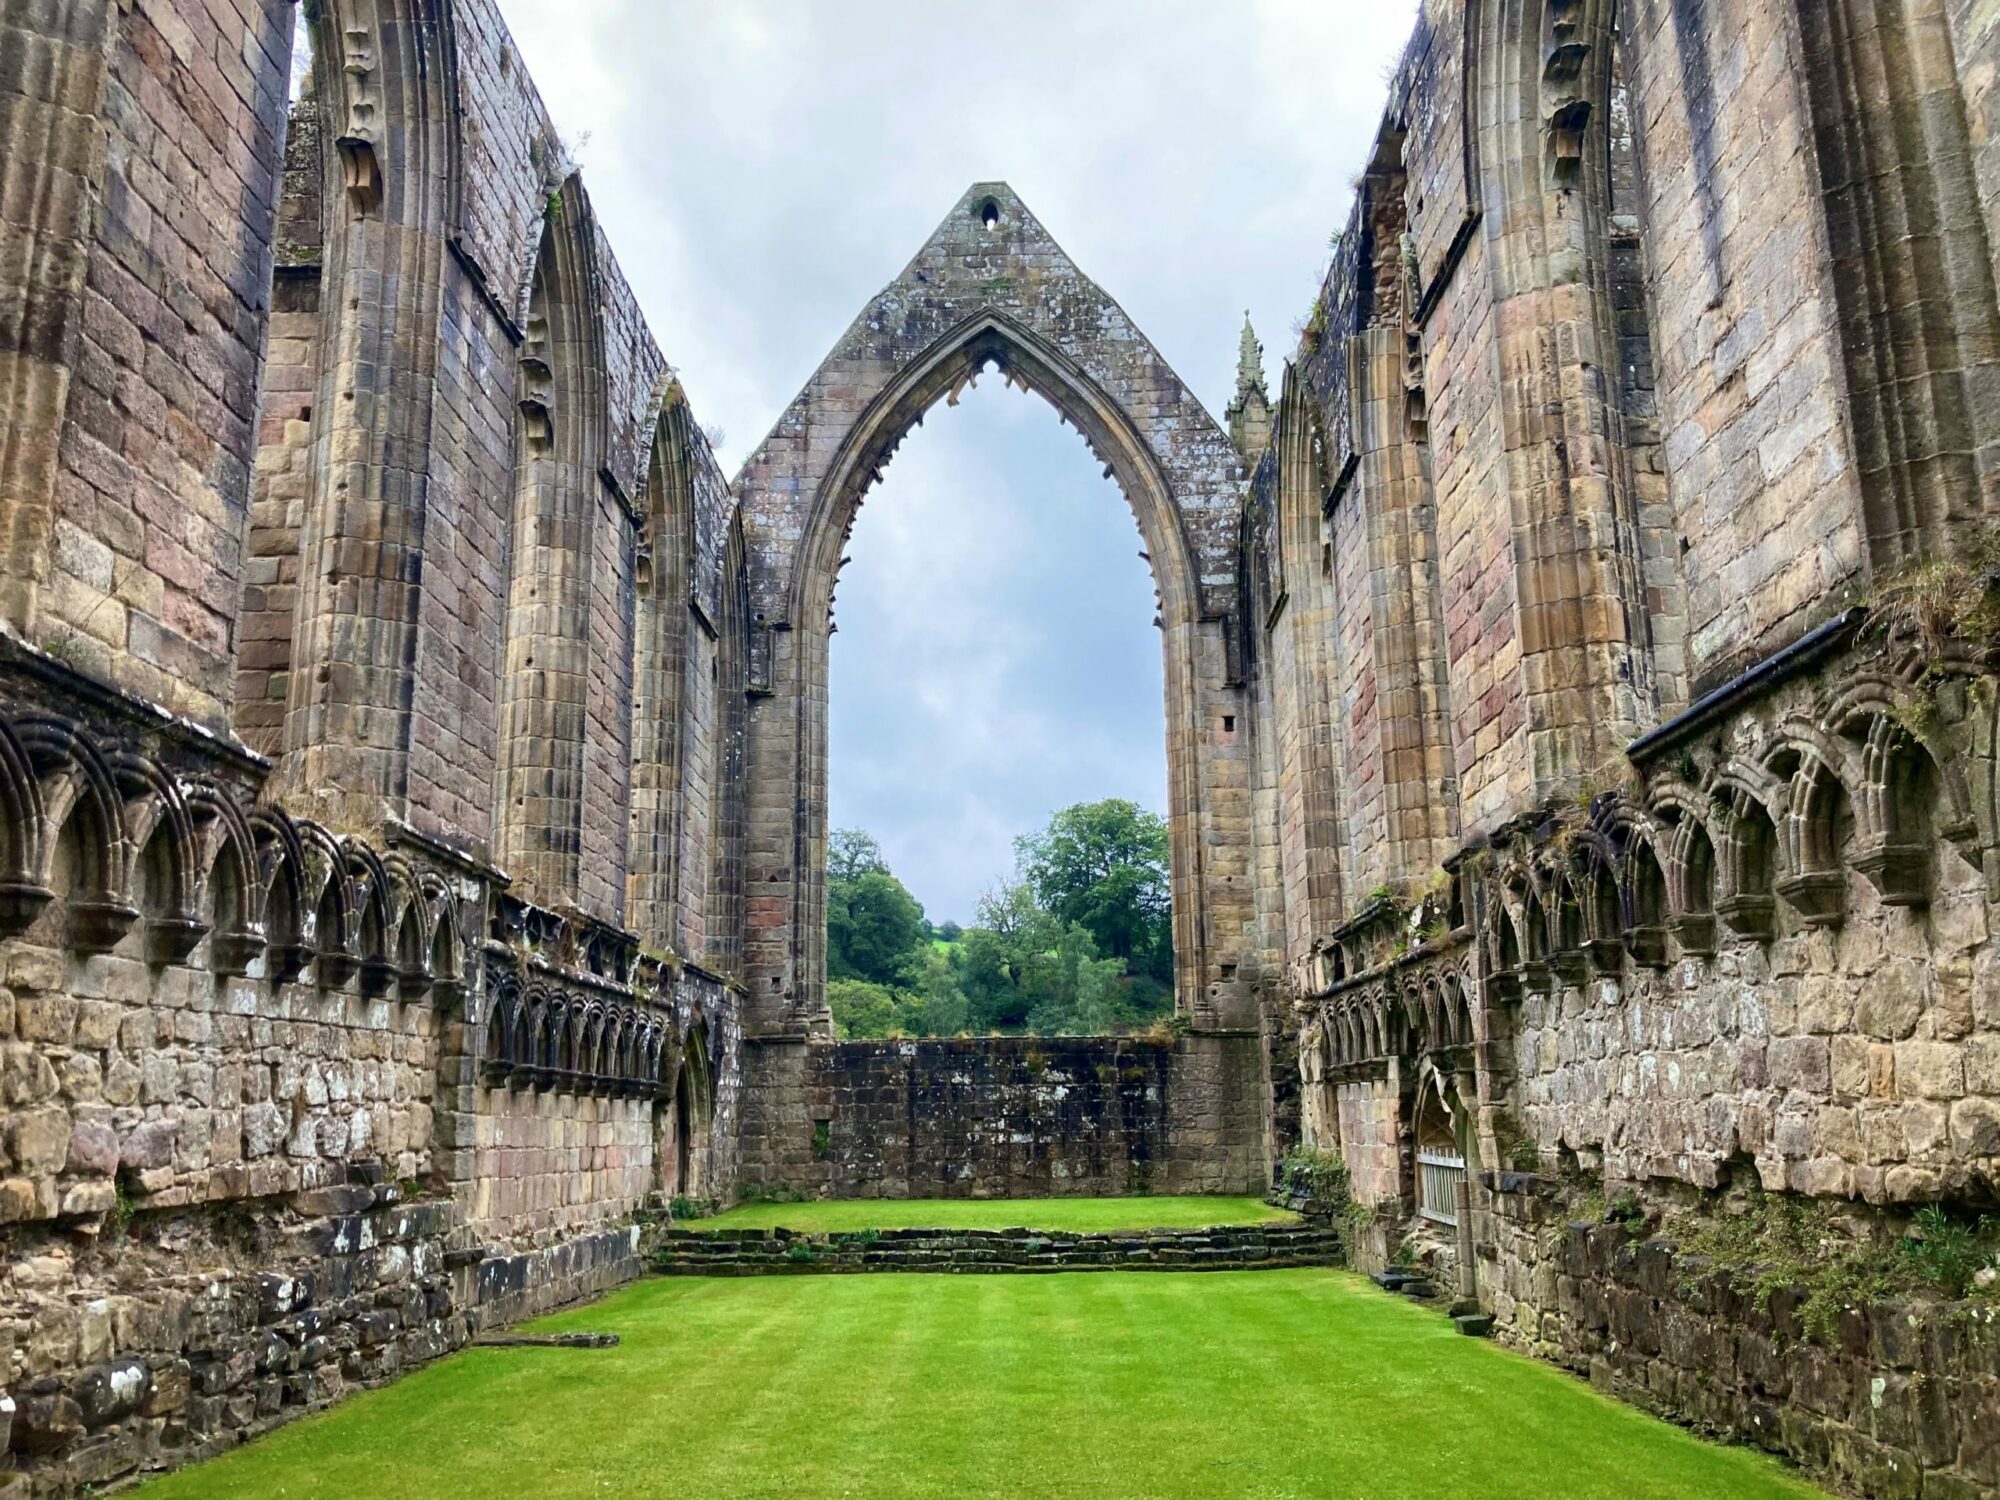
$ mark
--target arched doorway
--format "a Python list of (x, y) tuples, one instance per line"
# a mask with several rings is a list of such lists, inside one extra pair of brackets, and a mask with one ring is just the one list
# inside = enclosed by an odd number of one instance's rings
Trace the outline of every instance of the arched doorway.
[(673, 1081), (671, 1094), (656, 1111), (655, 1150), (656, 1177), (659, 1190), (664, 1198), (701, 1198), (707, 1190), (712, 1107), (712, 1093), (708, 1069), (706, 1027), (698, 1024), (681, 1045), (672, 1071)]
[(1241, 680), (1235, 545), (1246, 470), (1231, 441), (1119, 307), (1083, 275), (1004, 183), (971, 188), (895, 282), (864, 311), (751, 458), (736, 482), (751, 562), (750, 850), (746, 875), (745, 1029), (760, 1037), (824, 1035), (827, 699), (832, 590), (858, 506), (897, 444), (936, 402), (951, 399), (984, 369), (1043, 396), (1083, 437), (1132, 505), (1156, 584), (1164, 657), (1177, 1009), (1198, 1027), (1254, 1027), (1254, 979), (1274, 958), (1257, 950), (1249, 809), (1228, 791), (1240, 783), (1247, 711)]
[(1455, 1230), (1459, 1221), (1459, 1188), (1468, 1181), (1461, 1115), (1445, 1098), (1445, 1086), (1437, 1073), (1426, 1071), (1414, 1122), (1416, 1206), (1420, 1219)]

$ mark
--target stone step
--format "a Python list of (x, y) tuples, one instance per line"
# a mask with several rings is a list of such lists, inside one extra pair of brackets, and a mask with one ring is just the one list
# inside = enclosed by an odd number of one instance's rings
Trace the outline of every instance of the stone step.
[(843, 1233), (810, 1235), (789, 1231), (674, 1231), (665, 1236), (652, 1264), (661, 1273), (685, 1275), (734, 1275), (853, 1271), (1032, 1272), (1066, 1270), (1163, 1269), (1258, 1269), (1342, 1264), (1343, 1254), (1339, 1235), (1313, 1225), (1250, 1226), (1089, 1234), (1054, 1233), (1021, 1229), (989, 1231), (903, 1229), (872, 1234)]
[(1485, 1337), (1490, 1335), (1494, 1325), (1494, 1318), (1489, 1314), (1462, 1314), (1455, 1316), (1452, 1320), (1458, 1331), (1462, 1334), (1475, 1337)]

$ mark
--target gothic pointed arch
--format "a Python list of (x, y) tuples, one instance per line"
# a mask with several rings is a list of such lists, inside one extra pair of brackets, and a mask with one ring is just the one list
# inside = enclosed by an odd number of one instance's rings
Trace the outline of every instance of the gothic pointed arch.
[(693, 634), (697, 628), (691, 591), (694, 550), (694, 424), (679, 379), (671, 377), (661, 397), (648, 462), (635, 580), (636, 598), (628, 921), (651, 941), (677, 949), (683, 944), (683, 857), (690, 791), (688, 765)]
[(586, 731), (593, 661), (591, 587), (607, 440), (604, 344), (594, 222), (579, 176), (572, 174), (547, 200), (529, 284), (518, 373), (512, 560), (504, 646), (497, 819), (499, 858), (529, 898), (546, 906), (581, 899), (585, 831)]
[(1255, 945), (1247, 810), (1222, 812), (1215, 797), (1227, 748), (1213, 741), (1234, 734), (1243, 700), (1236, 542), (1246, 469), (1230, 439), (1114, 301), (1087, 279), (1005, 183), (983, 183), (968, 191), (900, 276), (864, 310), (748, 462), (736, 483), (750, 551), (750, 825), (746, 957), (753, 1030), (823, 1030), (826, 695), (830, 601), (845, 541), (861, 500), (899, 441), (929, 408), (990, 368), (1043, 397), (1081, 434), (1131, 503), (1157, 583), (1165, 655), (1178, 1004), (1194, 1023), (1247, 1022), (1248, 984), (1266, 959)]
[(407, 799), (424, 541), (430, 508), (432, 434), (446, 247), (453, 230), (460, 152), (456, 54), (450, 0), (310, 0), (308, 8), (324, 176), (318, 376), (310, 405), (309, 491), (302, 519), (279, 781), (293, 800), (345, 825), (368, 825), (400, 813)]

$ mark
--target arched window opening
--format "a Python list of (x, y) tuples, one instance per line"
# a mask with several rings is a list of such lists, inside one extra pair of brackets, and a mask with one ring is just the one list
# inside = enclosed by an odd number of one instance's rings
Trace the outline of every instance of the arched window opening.
[(699, 1023), (685, 1041), (677, 1047), (667, 1038), (668, 1057), (661, 1064), (671, 1082), (671, 1091), (662, 1095), (655, 1107), (655, 1141), (654, 1174), (658, 1189), (664, 1197), (699, 1198), (705, 1192), (713, 1103), (707, 1064), (707, 1032)]
[(1417, 1207), (1420, 1218), (1452, 1228), (1459, 1223), (1459, 1190), (1466, 1181), (1466, 1159), (1452, 1111), (1447, 1107), (1435, 1074), (1426, 1079), (1414, 1123)]
[[(518, 372), (512, 570), (507, 604), (497, 818), (501, 859), (528, 898), (548, 907), (570, 901), (599, 916), (623, 915), (625, 892), (612, 890), (604, 873), (618, 861), (584, 858), (584, 844), (605, 831), (583, 814), (586, 780), (612, 799), (622, 799), (629, 747), (599, 743), (585, 733), (596, 703), (606, 694), (623, 701), (630, 660), (619, 622), (604, 618), (595, 601), (621, 591), (599, 575), (601, 527), (628, 524), (610, 505), (600, 474), (606, 452), (603, 338), (596, 286), (595, 247), (589, 200), (574, 174), (548, 200), (533, 274)], [(619, 545), (610, 554), (624, 561), (632, 549)]]
[[(1100, 1033), (1157, 1020), (1173, 1005), (1173, 935), (1168, 908), (1165, 684), (1156, 581), (1118, 485), (1043, 399), (1010, 391), (993, 354), (978, 377), (926, 413), (871, 491), (844, 549), (831, 612), (828, 779), (831, 829), (825, 957), (830, 1000), (841, 1035), (1037, 1032)], [(1016, 842), (1044, 834), (1071, 842), (1048, 859), (1017, 851)], [(886, 919), (896, 927), (890, 952), (860, 931)], [(865, 830), (874, 843), (857, 845), (846, 831)]]

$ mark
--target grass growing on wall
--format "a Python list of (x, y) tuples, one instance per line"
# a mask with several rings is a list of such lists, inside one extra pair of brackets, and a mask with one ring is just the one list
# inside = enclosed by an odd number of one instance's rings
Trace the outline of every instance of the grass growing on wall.
[(683, 1227), (698, 1229), (789, 1229), (804, 1233), (844, 1232), (873, 1228), (1002, 1229), (1019, 1228), (1087, 1233), (1159, 1228), (1180, 1228), (1300, 1222), (1295, 1215), (1251, 1197), (1209, 1196), (1105, 1198), (855, 1200), (751, 1203)]
[(1456, 1334), (1444, 1318), (1393, 1299), (1345, 1272), (1313, 1271), (992, 1277), (881, 1276), (658, 1280), (537, 1326), (619, 1332), (617, 1349), (479, 1349), (457, 1356), (219, 1460), (140, 1489), (143, 1500), (475, 1499), (520, 1495), (543, 1500), (759, 1500), (845, 1496), (887, 1500), (1331, 1500), (1521, 1500), (1616, 1496), (1623, 1500), (1744, 1500), (1815, 1494), (1752, 1451), (1718, 1448), (1603, 1397), (1554, 1369)]

